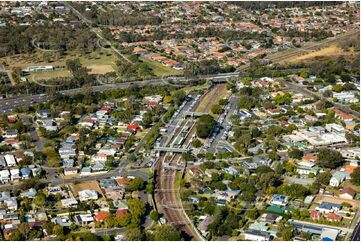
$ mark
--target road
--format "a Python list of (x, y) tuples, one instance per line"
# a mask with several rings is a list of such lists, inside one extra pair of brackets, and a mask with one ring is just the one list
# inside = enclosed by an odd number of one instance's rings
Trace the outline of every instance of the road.
[(360, 241), (360, 222), (358, 222), (350, 238), (351, 241)]
[[(295, 91), (303, 92), (303, 93), (317, 98), (321, 100), (324, 99), (328, 100), (328, 101), (332, 102), (332, 100), (331, 99), (327, 99), (321, 94), (317, 92), (314, 92), (308, 89), (307, 88), (306, 86), (298, 84), (293, 83), (286, 81), (284, 83), (288, 89), (297, 90)], [(361, 116), (360, 115), (360, 113), (351, 109), (349, 106), (333, 102), (335, 108), (337, 108), (345, 112), (353, 115), (357, 117)]]

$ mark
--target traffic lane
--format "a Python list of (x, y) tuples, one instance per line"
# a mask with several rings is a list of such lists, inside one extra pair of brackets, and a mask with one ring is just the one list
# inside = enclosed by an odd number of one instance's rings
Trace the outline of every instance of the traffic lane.
[(358, 222), (357, 227), (356, 225), (355, 229), (352, 234), (350, 239), (352, 240), (350, 241), (360, 241), (360, 222)]

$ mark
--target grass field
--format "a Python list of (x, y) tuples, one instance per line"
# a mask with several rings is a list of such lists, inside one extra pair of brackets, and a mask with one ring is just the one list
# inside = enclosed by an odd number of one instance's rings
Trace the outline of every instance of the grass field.
[(49, 71), (42, 71), (34, 72), (28, 75), (27, 78), (29, 81), (36, 80), (36, 81), (41, 80), (45, 80), (50, 79), (56, 77), (70, 77), (72, 76), (71, 72), (66, 69), (55, 69), (57, 70)]
[(153, 71), (155, 75), (159, 77), (166, 76), (180, 75), (184, 73), (183, 72), (182, 70), (176, 70), (172, 68), (146, 58), (140, 58), (140, 60), (141, 60), (149, 66)]
[[(86, 54), (81, 54), (73, 52), (67, 54), (67, 55), (55, 58), (54, 53), (46, 54), (39, 51), (33, 54), (29, 55), (24, 54), (22, 55), (16, 55), (0, 58), (0, 61), (6, 63), (8, 67), (6, 69), (11, 73), (13, 69), (17, 67), (24, 68), (31, 66), (47, 65), (58, 66), (65, 66), (68, 59), (79, 59), (82, 65), (91, 69), (91, 74), (103, 74), (108, 72), (112, 72), (115, 70), (117, 57), (109, 52), (107, 53), (103, 50), (99, 50), (92, 53)], [(40, 77), (36, 79), (42, 78), (46, 79), (58, 77), (63, 77), (71, 75), (63, 70), (56, 70), (51, 72), (37, 72), (35, 75)], [(50, 61), (45, 55), (51, 55)]]
[(316, 51), (299, 56), (288, 62), (298, 62), (306, 60), (311, 59), (318, 57), (325, 57), (342, 56), (346, 56), (353, 52), (346, 52), (342, 49), (339, 47), (335, 45), (333, 45)]

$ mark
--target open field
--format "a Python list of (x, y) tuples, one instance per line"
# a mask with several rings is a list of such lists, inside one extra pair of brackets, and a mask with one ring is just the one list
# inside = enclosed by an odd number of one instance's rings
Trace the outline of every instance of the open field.
[(110, 72), (114, 72), (114, 67), (113, 69), (112, 65), (89, 65), (91, 66), (87, 66), (90, 70), (90, 74), (105, 74)]
[(202, 100), (198, 107), (197, 106), (196, 112), (205, 112), (209, 113), (212, 105), (218, 102), (218, 100), (220, 100), (224, 98), (227, 94), (227, 89), (225, 84), (221, 84), (217, 85), (209, 91), (206, 95)]
[(58, 78), (65, 77), (70, 77), (72, 76), (71, 72), (66, 69), (55, 69), (57, 70), (49, 71), (42, 71), (34, 72), (28, 75), (27, 78), (30, 82), (33, 80), (37, 81), (40, 80), (45, 80), (50, 79), (56, 77), (60, 77)]
[(155, 75), (159, 77), (166, 76), (180, 75), (184, 72), (181, 70), (176, 70), (172, 68), (146, 58), (142, 58), (141, 56), (140, 60), (141, 60), (149, 66), (153, 71)]
[(293, 62), (297, 62), (314, 58), (319, 57), (330, 57), (343, 56), (347, 56), (352, 55), (353, 52), (347, 52), (335, 45), (333, 45), (328, 47), (303, 55), (302, 55), (290, 61), (291, 63)]
[(104, 196), (99, 186), (97, 181), (86, 181), (88, 182), (83, 182), (76, 184), (71, 184), (71, 189), (74, 195), (77, 196), (78, 196), (79, 191), (85, 190), (88, 189), (94, 190), (98, 192), (98, 194), (104, 197)]
[[(56, 53), (46, 53), (39, 51), (30, 55), (16, 55), (0, 58), (0, 62), (5, 62), (7, 65), (6, 69), (11, 75), (12, 70), (17, 67), (21, 68), (25, 68), (29, 66), (51, 65), (54, 66), (66, 66), (66, 61), (70, 59), (79, 59), (82, 65), (91, 69), (91, 74), (103, 74), (109, 72), (113, 72), (116, 67), (115, 63), (117, 59), (115, 55), (107, 53), (103, 50), (99, 51), (99, 50), (92, 53), (87, 54), (83, 54), (72, 52), (69, 53), (64, 56), (56, 57)], [(69, 75), (65, 71), (61, 70), (55, 70), (55, 71), (39, 74), (41, 72), (36, 72), (37, 79), (46, 79), (58, 77), (64, 77)], [(51, 56), (49, 58), (45, 56)]]

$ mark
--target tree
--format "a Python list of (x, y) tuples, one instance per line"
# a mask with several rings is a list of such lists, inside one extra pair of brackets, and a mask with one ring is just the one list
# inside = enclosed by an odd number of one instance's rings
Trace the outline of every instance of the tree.
[(318, 163), (321, 167), (334, 169), (342, 164), (342, 156), (340, 152), (333, 150), (325, 148), (321, 148), (318, 155), (317, 160)]
[(127, 190), (132, 191), (142, 190), (144, 187), (144, 181), (140, 178), (137, 177), (133, 179), (128, 183), (127, 188)]
[(53, 234), (57, 235), (58, 236), (62, 236), (64, 235), (64, 231), (62, 226), (58, 225), (55, 225), (53, 228)]
[(17, 230), (16, 231), (10, 234), (9, 239), (11, 241), (23, 241), (25, 239), (23, 235)]
[(357, 167), (351, 174), (351, 180), (352, 184), (356, 185), (357, 186), (361, 185), (360, 184), (360, 167)]
[(200, 140), (198, 139), (196, 139), (192, 141), (192, 146), (196, 148), (198, 148), (202, 146), (202, 144)]
[(296, 148), (294, 148), (288, 151), (288, 153), (289, 157), (295, 159), (300, 159), (302, 158), (304, 154), (302, 153), (304, 152)]
[(47, 199), (45, 194), (41, 192), (38, 192), (35, 196), (34, 200), (34, 204), (38, 207), (41, 208), (39, 207), (44, 207), (46, 202), (46, 198)]
[(155, 210), (152, 210), (150, 214), (150, 218), (155, 221), (158, 221), (160, 217), (159, 213)]
[(136, 227), (130, 227), (126, 229), (126, 236), (127, 240), (132, 241), (140, 241), (144, 240), (144, 234), (140, 228)]
[(291, 227), (288, 227), (284, 228), (281, 234), (282, 234), (282, 239), (286, 241), (288, 241), (292, 240), (292, 239), (294, 235), (294, 229)]
[(325, 172), (320, 173), (316, 175), (316, 183), (318, 183), (322, 185), (328, 185), (330, 180), (332, 176), (330, 172), (329, 171), (325, 171)]
[(213, 104), (211, 107), (211, 112), (214, 114), (221, 114), (223, 111), (222, 106), (218, 104)]
[(197, 121), (196, 128), (197, 136), (201, 138), (207, 138), (213, 127), (216, 123), (212, 116), (208, 115), (202, 115)]
[(173, 96), (173, 100), (176, 106), (182, 105), (181, 104), (185, 99), (187, 97), (186, 93), (182, 90), (177, 90), (179, 91), (174, 92), (172, 96)]
[(140, 224), (140, 221), (143, 215), (144, 215), (146, 211), (146, 207), (145, 202), (139, 199), (129, 199), (128, 202), (128, 208), (132, 215), (132, 223), (136, 224)]
[(258, 218), (259, 214), (258, 210), (255, 208), (250, 208), (246, 211), (245, 216), (248, 218), (252, 220), (254, 220)]
[(178, 241), (182, 240), (182, 238), (180, 232), (172, 226), (167, 224), (163, 224), (165, 225), (160, 225), (156, 227), (154, 234), (155, 240), (158, 241)]
[(26, 240), (30, 231), (30, 228), (28, 223), (22, 223), (18, 226), (18, 230), (22, 235)]

